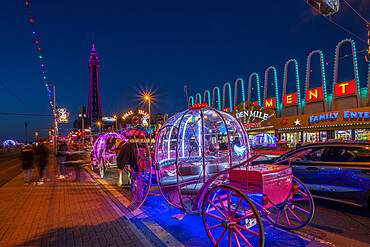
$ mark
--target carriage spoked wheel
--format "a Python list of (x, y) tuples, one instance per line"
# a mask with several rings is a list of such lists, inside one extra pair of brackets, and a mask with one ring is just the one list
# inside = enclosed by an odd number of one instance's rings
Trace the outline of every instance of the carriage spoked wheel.
[(290, 193), (289, 199), (282, 203), (275, 205), (268, 209), (271, 213), (266, 217), (272, 224), (278, 227), (289, 230), (294, 229), (298, 229), (303, 227), (309, 223), (313, 217), (314, 213), (314, 204), (312, 196), (310, 192), (304, 184), (297, 178), (293, 177), (293, 187)]
[(228, 185), (221, 185), (215, 187), (208, 191), (203, 201), (202, 216), (205, 229), (209, 238), (214, 246), (263, 246), (265, 241), (264, 234), (264, 228), (260, 216), (253, 203), (238, 189)]
[(132, 177), (131, 182), (131, 188), (132, 196), (135, 197), (138, 185), (139, 180), (138, 175), (136, 172)]
[(101, 178), (103, 179), (105, 174), (105, 167), (103, 159), (100, 159), (99, 162), (99, 173)]

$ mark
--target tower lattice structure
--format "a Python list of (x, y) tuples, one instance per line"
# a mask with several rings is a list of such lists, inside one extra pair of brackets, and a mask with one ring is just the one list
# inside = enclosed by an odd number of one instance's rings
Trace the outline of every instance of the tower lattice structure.
[(99, 63), (100, 63), (96, 54), (94, 44), (93, 44), (90, 58), (88, 62), (89, 73), (90, 77), (89, 84), (89, 93), (88, 108), (87, 117), (94, 122), (96, 121), (100, 121), (102, 117), (102, 111), (100, 99), (99, 84), (98, 75)]

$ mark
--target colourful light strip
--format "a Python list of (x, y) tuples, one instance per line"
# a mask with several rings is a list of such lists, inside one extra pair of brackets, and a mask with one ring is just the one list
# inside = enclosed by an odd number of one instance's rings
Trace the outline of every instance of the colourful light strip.
[(200, 93), (197, 93), (195, 96), (195, 102), (198, 103), (202, 103), (202, 97)]
[(233, 109), (232, 104), (232, 98), (231, 87), (230, 82), (229, 84), (228, 82), (224, 84), (223, 91), (222, 109), (226, 108), (225, 107), (225, 100), (226, 94), (225, 96), (226, 86), (228, 86), (229, 90), (229, 105), (230, 113)]
[(242, 92), (242, 102), (245, 101), (245, 97), (244, 82), (242, 78), (238, 78), (235, 82), (234, 97), (234, 106), (237, 106), (237, 100), (238, 84), (239, 80), (241, 82)]
[[(217, 110), (221, 110), (221, 105), (220, 94), (220, 90), (217, 86), (215, 87), (214, 87), (212, 95), (212, 107), (216, 108)], [(213, 103), (215, 99), (215, 90), (217, 90), (217, 107), (214, 106)]]
[(49, 84), (47, 80), (45, 66), (43, 59), (43, 58), (40, 45), (36, 31), (35, 22), (32, 13), (31, 7), (29, 1), (26, 1), (25, 3), (28, 9), (29, 16), (29, 20), (31, 24), (32, 28), (32, 33), (35, 39), (35, 43), (37, 44), (38, 52), (38, 57), (40, 60), (41, 67), (43, 78), (45, 82), (46, 89), (49, 97), (49, 102), (52, 109), (54, 113), (54, 115), (55, 119), (57, 115), (56, 114), (54, 105), (52, 101), (51, 91), (49, 88)]
[(188, 107), (192, 106), (193, 104), (194, 106), (194, 100), (193, 96), (190, 96), (189, 99), (189, 103)]
[(335, 80), (336, 78), (336, 83), (338, 83), (338, 76), (336, 73), (336, 71), (339, 66), (339, 49), (343, 43), (348, 42), (351, 44), (352, 48), (354, 64), (355, 72), (354, 70), (355, 75), (355, 79), (357, 87), (356, 91), (358, 94), (360, 99), (361, 99), (361, 95), (360, 84), (358, 76), (358, 69), (357, 62), (356, 49), (354, 40), (350, 39), (345, 39), (338, 43), (338, 44), (336, 47), (335, 60), (333, 76), (333, 82), (332, 93), (334, 93), (334, 88)]
[(274, 71), (274, 75), (275, 93), (276, 107), (280, 112), (280, 104), (278, 90), (277, 74), (276, 69), (274, 66), (270, 66), (270, 67), (266, 69), (265, 76), (265, 87), (264, 100), (268, 99), (267, 98), (267, 88), (268, 72), (272, 69)]
[[(203, 103), (208, 103), (208, 105), (211, 105), (210, 96), (211, 95), (209, 90), (205, 90), (204, 95), (204, 101), (206, 100), (206, 97), (208, 100), (208, 102), (204, 102)], [(206, 96), (208, 92), (208, 97), (207, 97)]]
[(252, 79), (254, 75), (256, 77), (257, 87), (257, 98), (258, 96), (257, 103), (260, 107), (261, 105), (261, 99), (260, 90), (259, 75), (256, 73), (252, 73), (249, 78), (249, 83), (248, 88), (249, 86), (248, 95), (249, 93), (248, 98), (249, 102), (250, 101), (252, 100), (251, 95), (252, 91), (251, 93), (252, 87)]
[(297, 90), (297, 102), (299, 107), (301, 107), (301, 103), (300, 86), (299, 76), (298, 67), (298, 63), (296, 59), (291, 59), (287, 61), (284, 67), (284, 82), (282, 95), (284, 95), (287, 93), (284, 94), (284, 87), (286, 87), (288, 86), (284, 84), (287, 84), (288, 68), (289, 63), (293, 62), (295, 65), (296, 82)]
[[(323, 87), (323, 92), (325, 100), (326, 103), (327, 101), (327, 94), (326, 81), (325, 68), (324, 63), (323, 52), (319, 50), (314, 50), (309, 54), (307, 58), (306, 68), (306, 72), (305, 91), (306, 94), (306, 91), (311, 89), (309, 84), (308, 84), (310, 80), (307, 78), (310, 78), (311, 62), (312, 56), (317, 53), (319, 53), (320, 57), (321, 73), (322, 79), (322, 83), (321, 87)], [(328, 65), (328, 63), (325, 64)]]

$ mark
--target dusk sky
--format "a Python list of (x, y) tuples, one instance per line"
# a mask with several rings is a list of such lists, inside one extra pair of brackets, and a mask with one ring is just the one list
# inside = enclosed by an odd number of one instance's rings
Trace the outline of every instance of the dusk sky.
[[(317, 13), (303, 0), (227, 1), (120, 1), (32, 0), (31, 5), (49, 83), (56, 84), (56, 100), (59, 107), (65, 107), (72, 113), (70, 123), (61, 125), (62, 129), (71, 127), (77, 116), (78, 106), (88, 104), (89, 69), (87, 65), (93, 42), (100, 62), (99, 76), (102, 110), (104, 116), (120, 115), (140, 104), (139, 92), (151, 88), (156, 96), (156, 101), (152, 105), (152, 113), (174, 113), (185, 109), (184, 84), (188, 87), (188, 96), (210, 90), (227, 82), (233, 84), (238, 77), (244, 78), (246, 88), (250, 73), (257, 72), (263, 83), (265, 70), (270, 66), (276, 66), (280, 95), (282, 91), (283, 71), (286, 60), (293, 58), (298, 60), (301, 87), (304, 88), (307, 54), (316, 49), (323, 51), (324, 55), (327, 82), (331, 87), (333, 79), (333, 62), (336, 45), (345, 38), (352, 38), (356, 43), (356, 51), (367, 49), (366, 43), (346, 32)], [(0, 39), (0, 113), (37, 114), (52, 114), (42, 74), (36, 46), (25, 1), (11, 0), (0, 0), (1, 8)], [(35, 131), (39, 132), (41, 137), (48, 135), (46, 130), (52, 128), (52, 117), (0, 115), (0, 141), (10, 138), (25, 143), (26, 135), (25, 122), (28, 122), (28, 141), (33, 141)], [(339, 12), (333, 15), (332, 20), (366, 41), (366, 25), (342, 0)], [(370, 0), (346, 0), (366, 18), (370, 21)], [(354, 79), (352, 65), (348, 59), (341, 59), (339, 81)], [(361, 87), (367, 86), (367, 65), (363, 52), (357, 55)], [(319, 66), (313, 68), (312, 80), (319, 82)], [(341, 52), (341, 57), (349, 53), (348, 44)], [(315, 60), (312, 65), (319, 63)]]

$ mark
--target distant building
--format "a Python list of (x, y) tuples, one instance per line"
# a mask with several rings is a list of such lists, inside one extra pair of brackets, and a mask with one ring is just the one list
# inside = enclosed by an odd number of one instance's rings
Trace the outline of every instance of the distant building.
[(94, 44), (93, 44), (90, 58), (88, 62), (90, 80), (89, 81), (89, 96), (88, 105), (87, 118), (93, 122), (100, 121), (103, 115), (102, 114), (101, 104), (100, 99), (99, 82), (98, 77), (99, 61), (96, 53), (95, 50)]
[[(82, 129), (82, 126), (85, 130), (86, 129), (91, 126), (89, 117), (88, 119), (86, 113), (86, 107), (84, 106), (79, 106), (78, 111), (78, 117), (74, 122), (74, 128), (77, 129)], [(84, 123), (84, 126), (81, 124)]]

